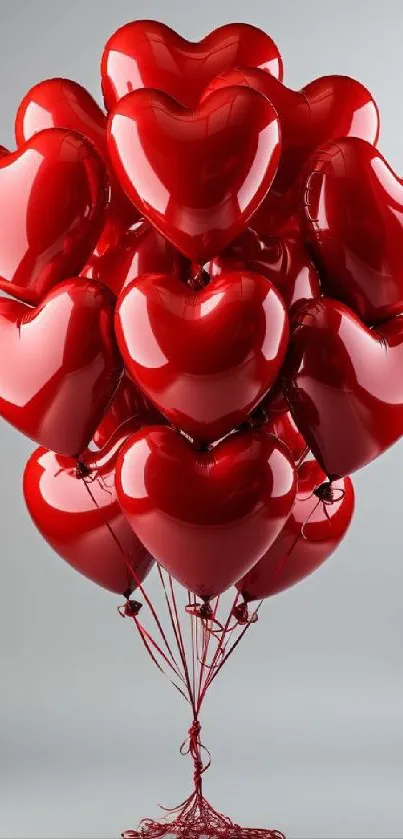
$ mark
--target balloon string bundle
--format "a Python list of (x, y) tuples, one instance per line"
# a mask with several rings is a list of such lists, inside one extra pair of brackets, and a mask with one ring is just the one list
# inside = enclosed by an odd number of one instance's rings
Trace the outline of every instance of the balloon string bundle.
[[(193, 791), (185, 801), (173, 809), (162, 808), (166, 814), (161, 822), (148, 819), (142, 821), (138, 830), (127, 830), (122, 835), (123, 839), (154, 839), (171, 836), (181, 839), (198, 839), (202, 837), (218, 839), (284, 839), (284, 835), (275, 830), (242, 828), (213, 808), (203, 795), (203, 775), (210, 768), (211, 756), (201, 739), (200, 712), (209, 688), (250, 627), (257, 622), (262, 600), (251, 614), (246, 603), (238, 592), (224, 621), (220, 619), (221, 596), (207, 602), (198, 602), (195, 595), (187, 592), (187, 603), (180, 603), (180, 589), (170, 575), (157, 564), (157, 571), (171, 631), (167, 631), (150, 596), (145, 589), (111, 524), (105, 522), (112, 538), (124, 557), (128, 572), (144, 602), (134, 599), (129, 588), (125, 594), (126, 602), (117, 608), (120, 615), (133, 621), (147, 653), (154, 664), (192, 708), (192, 721), (187, 737), (180, 749), (181, 755), (189, 755), (193, 762)], [(317, 502), (301, 525), (283, 561), (291, 554), (298, 541), (305, 539), (305, 528), (321, 503), (326, 514), (326, 508), (342, 498), (343, 490), (336, 491), (329, 480), (314, 489)], [(94, 506), (100, 508), (91, 486), (95, 481), (102, 490), (109, 491), (97, 473), (87, 469), (78, 460), (76, 472), (78, 478), (82, 480)], [(140, 617), (145, 604), (154, 629), (148, 629)], [(190, 637), (186, 638), (184, 621), (190, 621)], [(301, 463), (309, 453), (306, 449), (300, 459)]]

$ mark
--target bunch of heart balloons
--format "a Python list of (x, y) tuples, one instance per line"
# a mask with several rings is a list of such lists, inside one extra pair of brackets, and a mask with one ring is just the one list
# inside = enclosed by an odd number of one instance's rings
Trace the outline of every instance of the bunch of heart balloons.
[(15, 125), (16, 151), (0, 150), (0, 289), (7, 294), (0, 301), (0, 414), (39, 445), (26, 466), (23, 485), (28, 509), (40, 533), (67, 562), (98, 584), (126, 596), (142, 582), (154, 562), (205, 603), (235, 585), (247, 603), (274, 594), (307, 576), (331, 554), (344, 536), (353, 514), (354, 494), (349, 475), (378, 456), (403, 434), (403, 185), (377, 150), (379, 110), (365, 86), (346, 76), (321, 76), (297, 92), (284, 85), (282, 59), (273, 40), (254, 26), (230, 23), (196, 43), (187, 42), (163, 24), (140, 20), (123, 26), (109, 38), (102, 56), (101, 71), (105, 112), (79, 83), (56, 77), (31, 87), (18, 108)]

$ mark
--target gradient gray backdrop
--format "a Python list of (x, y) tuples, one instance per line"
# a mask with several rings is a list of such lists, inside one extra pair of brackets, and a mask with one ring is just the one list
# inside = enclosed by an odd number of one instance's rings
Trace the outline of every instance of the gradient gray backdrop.
[[(403, 837), (403, 558), (403, 445), (399, 445), (356, 477), (357, 511), (351, 531), (339, 552), (321, 571), (300, 586), (268, 602), (259, 623), (214, 687), (204, 712), (205, 740), (213, 749), (213, 762), (205, 787), (214, 802), (240, 822), (281, 828), (292, 838)], [(33, 445), (1, 422), (0, 701), (0, 835), (2, 839), (116, 837), (122, 828), (133, 827), (141, 816), (156, 814), (156, 803), (174, 804), (189, 791), (190, 767), (176, 752), (189, 720), (179, 698), (151, 667), (130, 627), (116, 615), (116, 599), (74, 573), (40, 540), (24, 508), (21, 489), (22, 468)], [(133, 18), (159, 18), (194, 40), (218, 25), (232, 20), (245, 20), (269, 31), (283, 52), (286, 83), (296, 88), (323, 73), (347, 73), (361, 80), (375, 95), (382, 113), (381, 150), (399, 172), (403, 172), (402, 2), (233, 0), (138, 0), (0, 1), (0, 143), (13, 147), (13, 118), (20, 99), (33, 83), (56, 74), (79, 80), (100, 100), (98, 64), (103, 44), (113, 30)]]

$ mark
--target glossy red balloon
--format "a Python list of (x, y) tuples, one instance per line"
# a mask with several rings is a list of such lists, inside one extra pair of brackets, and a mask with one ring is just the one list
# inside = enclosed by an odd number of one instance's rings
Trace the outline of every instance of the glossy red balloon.
[(128, 421), (137, 422), (138, 426), (158, 424), (164, 424), (165, 420), (128, 376), (124, 374), (120, 382), (110, 405), (94, 434), (93, 441), (98, 448), (102, 448), (106, 445), (118, 428)]
[(92, 278), (108, 286), (117, 297), (130, 283), (141, 275), (147, 273), (170, 273), (179, 278), (187, 268), (189, 273), (189, 262), (147, 221), (142, 220), (121, 237), (118, 244), (97, 261), (96, 266), (91, 269)]
[(316, 461), (307, 461), (298, 469), (298, 485), (296, 498), (291, 514), (277, 539), (261, 559), (243, 579), (237, 583), (237, 587), (247, 602), (272, 596), (296, 584), (309, 575), (325, 562), (336, 549), (348, 530), (354, 511), (354, 493), (352, 481), (348, 478), (335, 482), (332, 488), (333, 500), (329, 502), (322, 501), (313, 492), (326, 478)]
[(208, 96), (215, 90), (239, 85), (255, 89), (266, 95), (273, 105), (278, 115), (281, 127), (282, 147), (280, 166), (273, 184), (273, 192), (283, 194), (292, 187), (301, 170), (303, 164), (314, 150), (331, 140), (351, 136), (358, 137), (376, 145), (379, 135), (379, 113), (376, 103), (369, 92), (361, 83), (347, 76), (326, 76), (315, 79), (299, 91), (291, 90), (273, 76), (253, 67), (243, 68), (239, 67), (221, 75), (214, 79), (204, 93), (203, 98)]
[(314, 455), (329, 477), (341, 477), (352, 473), (378, 456), (403, 434), (403, 317), (392, 318), (376, 330), (370, 330), (344, 304), (325, 298), (304, 305), (295, 321), (291, 344), (287, 359), (283, 386), (295, 420)]
[(290, 236), (286, 238), (262, 237), (249, 227), (240, 237), (218, 256), (205, 266), (211, 277), (219, 276), (223, 271), (231, 271), (244, 269), (255, 272), (267, 277), (276, 287), (280, 292), (289, 311), (297, 305), (305, 300), (315, 299), (320, 296), (320, 285), (318, 273), (300, 239)]
[(0, 157), (0, 289), (30, 304), (37, 304), (53, 286), (80, 271), (93, 249), (101, 231), (104, 219), (104, 209), (107, 196), (105, 171), (98, 156), (90, 143), (74, 132), (56, 129), (50, 129), (37, 134), (18, 151)]
[(118, 497), (124, 513), (141, 541), (166, 570), (190, 591), (207, 599), (224, 591), (249, 570), (274, 540), (288, 517), (294, 501), (296, 488), (296, 472), (285, 447), (266, 434), (255, 431), (231, 435), (209, 451), (199, 452), (178, 432), (170, 428), (156, 427), (140, 431), (127, 441), (119, 454), (116, 469), (116, 482)]
[(77, 462), (73, 459), (40, 447), (33, 453), (26, 466), (24, 474), (24, 492), (27, 508), (39, 532), (54, 550), (77, 571), (99, 585), (118, 594), (127, 593), (136, 588), (136, 579), (141, 583), (151, 568), (153, 560), (136, 536), (123, 515), (118, 502), (114, 481), (116, 459), (119, 449), (133, 430), (133, 426), (120, 429), (104, 450), (97, 453), (88, 452), (84, 458), (88, 468), (88, 474), (85, 478), (77, 476)]
[(114, 299), (110, 292), (99, 284), (72, 278), (53, 289), (37, 308), (32, 309), (22, 303), (4, 298), (0, 300), (0, 415), (19, 430), (38, 443), (62, 454), (77, 455), (85, 449), (92, 437), (117, 387), (122, 370), (122, 364), (116, 344), (113, 327)]
[(328, 294), (347, 303), (368, 325), (376, 324), (403, 310), (403, 180), (397, 177), (382, 156), (369, 144), (356, 139), (342, 139), (323, 148), (311, 159), (305, 184), (304, 203), (307, 235), (323, 271), (323, 285)]
[(110, 155), (119, 179), (128, 196), (144, 215), (186, 256), (192, 260), (202, 263), (218, 253), (242, 231), (266, 194), (276, 173), (280, 154), (279, 124), (274, 109), (266, 98), (254, 90), (240, 87), (216, 91), (194, 110), (187, 110), (165, 94), (150, 90), (137, 90), (119, 102), (110, 117), (108, 136)]
[[(40, 82), (32, 87), (24, 97), (18, 109), (15, 122), (16, 145), (20, 147), (40, 131), (50, 128), (68, 129), (79, 133), (91, 141), (104, 163), (112, 189), (111, 199), (107, 209), (104, 229), (89, 263), (94, 269), (98, 261), (109, 248), (117, 244), (121, 236), (139, 215), (122, 191), (111, 167), (107, 150), (106, 137), (106, 116), (93, 98), (84, 87), (72, 80), (61, 78), (52, 78)], [(91, 278), (96, 279), (94, 270)], [(89, 267), (86, 276), (90, 275)]]
[(112, 109), (123, 96), (139, 88), (154, 88), (165, 92), (187, 107), (193, 107), (198, 103), (201, 93), (214, 76), (238, 65), (258, 67), (282, 79), (282, 61), (278, 49), (271, 38), (259, 29), (248, 24), (234, 23), (222, 26), (212, 32), (199, 42), (188, 41), (164, 24), (148, 20), (141, 20), (128, 23), (116, 31), (109, 39), (104, 49), (101, 66), (103, 95), (107, 109)]
[(216, 440), (243, 422), (276, 380), (286, 351), (288, 339), (288, 320), (284, 304), (278, 292), (266, 278), (249, 272), (225, 273), (197, 292), (170, 275), (145, 275), (128, 287), (119, 299), (116, 312), (116, 331), (119, 345), (129, 374), (154, 404), (173, 424), (199, 440), (208, 441)]

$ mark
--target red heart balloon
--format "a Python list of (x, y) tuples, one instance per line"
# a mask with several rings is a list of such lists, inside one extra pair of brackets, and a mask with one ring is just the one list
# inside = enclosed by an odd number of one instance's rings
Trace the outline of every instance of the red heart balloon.
[(165, 420), (125, 373), (120, 382), (110, 405), (95, 433), (93, 439), (94, 444), (99, 448), (103, 448), (108, 442), (117, 429), (129, 420), (137, 423), (138, 427), (146, 425), (164, 424)]
[(296, 318), (286, 365), (283, 386), (296, 423), (316, 458), (330, 478), (348, 475), (377, 457), (403, 434), (403, 317), (393, 318), (375, 330), (370, 330), (343, 304), (323, 297), (320, 301), (305, 304)]
[(119, 448), (133, 430), (133, 426), (120, 429), (104, 450), (97, 453), (87, 452), (84, 458), (88, 472), (84, 478), (77, 473), (77, 462), (73, 459), (40, 447), (33, 453), (26, 466), (24, 474), (24, 492), (27, 508), (39, 532), (54, 550), (77, 571), (104, 588), (119, 594), (127, 593), (136, 588), (137, 579), (141, 584), (154, 562), (128, 524), (120, 509), (114, 483), (115, 464)]
[(94, 247), (102, 228), (106, 195), (105, 171), (91, 144), (74, 132), (56, 129), (50, 129), (37, 134), (18, 151), (0, 157), (0, 289), (28, 303), (37, 304), (54, 285), (79, 272)]
[(288, 320), (283, 301), (277, 291), (266, 278), (249, 272), (235, 272), (222, 275), (198, 292), (173, 277), (166, 275), (144, 275), (125, 290), (119, 299), (116, 312), (116, 331), (119, 345), (129, 374), (156, 406), (173, 424), (199, 440), (209, 441), (218, 439), (244, 421), (275, 381), (286, 351), (288, 339)]
[(332, 499), (324, 501), (315, 496), (315, 490), (325, 477), (316, 461), (307, 461), (298, 469), (298, 483), (296, 499), (290, 516), (276, 540), (260, 560), (236, 586), (247, 602), (272, 596), (296, 584), (309, 575), (325, 562), (336, 549), (348, 530), (354, 511), (354, 492), (351, 480), (347, 478), (336, 482), (332, 487)]
[(192, 260), (202, 263), (218, 253), (242, 231), (266, 194), (276, 173), (280, 154), (280, 141), (278, 120), (272, 105), (262, 94), (248, 88), (227, 88), (214, 93), (193, 111), (185, 109), (167, 95), (151, 90), (140, 90), (127, 96), (119, 102), (110, 117), (108, 136), (110, 155), (119, 179), (128, 196), (140, 210), (178, 249)]
[(111, 36), (104, 49), (101, 66), (102, 86), (106, 107), (110, 110), (126, 94), (140, 88), (152, 88), (164, 91), (187, 107), (195, 107), (202, 92), (214, 76), (240, 64), (261, 68), (282, 79), (282, 61), (278, 49), (271, 38), (259, 29), (248, 24), (236, 23), (226, 25), (216, 29), (199, 42), (191, 42), (181, 37), (169, 27), (155, 21), (141, 20), (126, 24)]
[(271, 101), (278, 115), (281, 128), (282, 145), (281, 158), (277, 174), (272, 187), (273, 192), (283, 194), (292, 187), (305, 161), (314, 150), (331, 140), (351, 136), (361, 138), (376, 145), (379, 135), (379, 113), (376, 103), (369, 92), (361, 83), (347, 76), (326, 76), (315, 79), (299, 91), (291, 90), (275, 77), (258, 69), (239, 67), (222, 74), (212, 81), (204, 93), (202, 98), (210, 96), (212, 92), (228, 87), (245, 86), (259, 91)]
[(306, 300), (314, 299), (320, 296), (320, 286), (318, 273), (300, 239), (290, 236), (286, 238), (262, 237), (249, 227), (240, 237), (218, 256), (205, 266), (211, 277), (219, 276), (222, 272), (246, 269), (260, 274), (267, 277), (281, 293), (288, 310), (292, 309), (300, 303)]
[(121, 236), (139, 215), (122, 191), (111, 167), (107, 150), (106, 137), (106, 117), (104, 113), (86, 89), (72, 80), (60, 78), (53, 78), (42, 81), (31, 88), (23, 99), (18, 109), (15, 122), (15, 135), (18, 148), (22, 146), (40, 131), (50, 128), (68, 129), (79, 133), (91, 142), (102, 159), (107, 170), (112, 189), (111, 199), (107, 209), (104, 228), (88, 266), (86, 276), (90, 276), (96, 280), (96, 266), (99, 260), (108, 249), (118, 243)]
[[(170, 273), (180, 278), (187, 268), (189, 273), (189, 264), (181, 254), (156, 230), (146, 221), (142, 220), (121, 237), (118, 244), (107, 252), (102, 259), (99, 259), (91, 274), (92, 278), (108, 286), (117, 297), (130, 283), (141, 275), (147, 273)], [(82, 273), (86, 274), (87, 269)]]
[(178, 432), (170, 428), (155, 427), (140, 431), (129, 439), (120, 452), (116, 468), (116, 484), (119, 501), (129, 522), (145, 546), (167, 571), (190, 591), (206, 599), (223, 592), (251, 568), (276, 537), (288, 517), (294, 501), (296, 486), (295, 470), (286, 449), (272, 437), (261, 432), (253, 431), (231, 435), (209, 451), (199, 452)]
[(95, 283), (72, 278), (53, 290), (35, 310), (11, 299), (0, 298), (0, 415), (30, 438), (54, 451), (70, 455), (77, 455), (83, 451), (91, 439), (117, 387), (122, 369), (113, 329), (114, 299), (109, 290)]
[(342, 139), (323, 148), (311, 159), (305, 185), (304, 205), (307, 237), (323, 270), (323, 284), (326, 292), (350, 306), (368, 325), (376, 324), (403, 310), (403, 180), (398, 178), (381, 155), (369, 144), (356, 139)]

